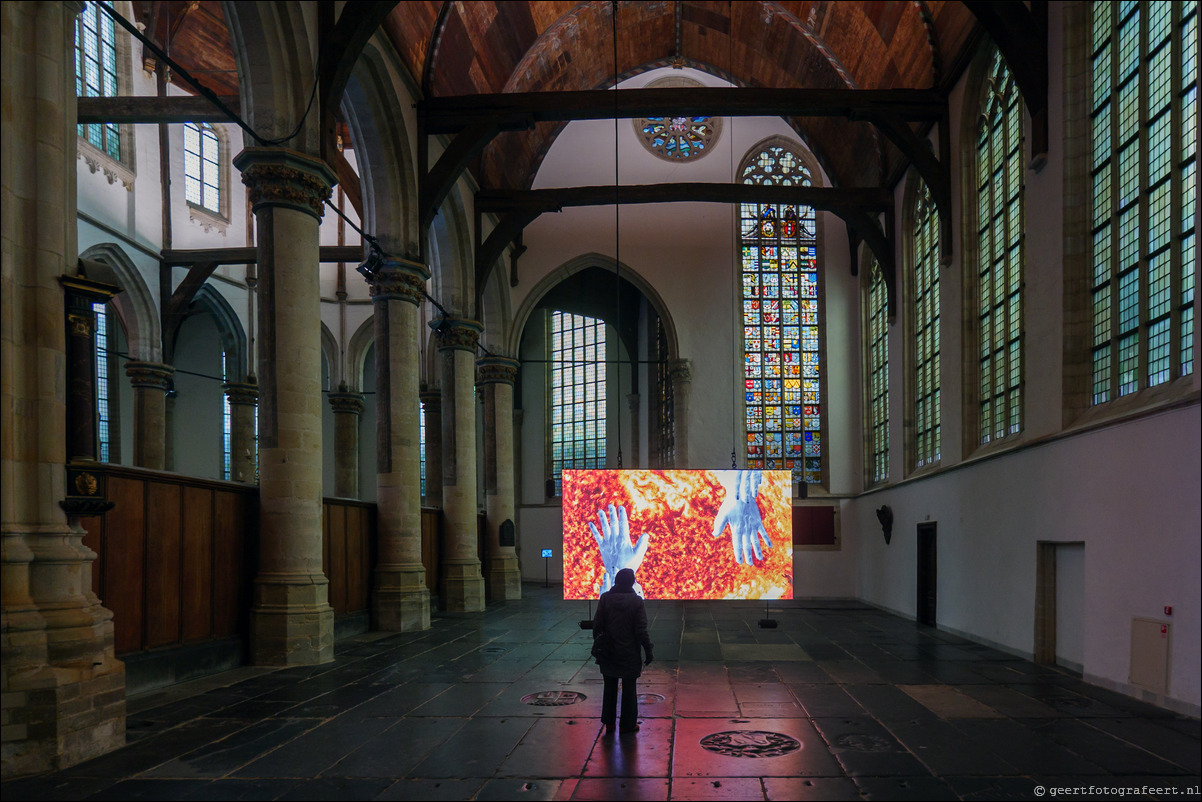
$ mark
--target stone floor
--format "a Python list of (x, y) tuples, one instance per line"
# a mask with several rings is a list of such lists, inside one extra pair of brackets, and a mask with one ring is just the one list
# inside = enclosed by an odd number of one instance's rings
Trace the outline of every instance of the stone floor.
[(130, 700), (126, 748), (59, 773), (2, 784), (2, 799), (415, 799), (539, 800), (1030, 799), (1069, 787), (1095, 797), (1197, 798), (1202, 759), (1200, 723), (1085, 684), (1079, 679), (855, 603), (792, 602), (776, 604), (777, 629), (758, 629), (762, 604), (648, 602), (657, 659), (642, 676), (641, 732), (621, 737), (600, 737), (600, 678), (588, 655), (590, 635), (577, 627), (590, 610), (585, 602), (562, 602), (558, 588), (527, 584), (522, 601), (491, 605), (485, 614), (437, 618), (428, 632), (399, 635), (375, 633), (341, 641), (331, 665), (277, 670), (247, 668)]

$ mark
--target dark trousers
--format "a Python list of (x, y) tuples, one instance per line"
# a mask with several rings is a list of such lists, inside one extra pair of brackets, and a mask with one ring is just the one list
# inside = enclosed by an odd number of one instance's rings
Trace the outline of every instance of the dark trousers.
[[(637, 700), (637, 677), (621, 678), (622, 688), (622, 699), (620, 725), (621, 730), (633, 729), (637, 724), (638, 713)], [(618, 687), (619, 678), (605, 676), (601, 720), (603, 725), (614, 726), (617, 711)]]

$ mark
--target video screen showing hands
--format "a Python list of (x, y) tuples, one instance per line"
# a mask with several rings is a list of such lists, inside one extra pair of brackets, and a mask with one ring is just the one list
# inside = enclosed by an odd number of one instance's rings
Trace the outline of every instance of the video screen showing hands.
[(594, 599), (611, 587), (617, 570), (632, 568), (638, 580), (634, 590), (647, 599), (726, 599), (755, 600), (792, 598), (791, 473), (786, 471), (694, 470), (567, 470), (562, 474), (564, 599)]

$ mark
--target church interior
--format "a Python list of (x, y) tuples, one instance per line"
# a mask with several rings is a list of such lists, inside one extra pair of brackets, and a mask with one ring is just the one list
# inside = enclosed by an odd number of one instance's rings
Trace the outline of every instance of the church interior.
[[(751, 0), (437, 1), (18, 0), (3, 3), (1, 525), (3, 795), (7, 799), (1033, 799), (1059, 787), (1098, 797), (1198, 795), (1202, 747), (1202, 387), (1197, 369), (1198, 2)], [(569, 596), (565, 470), (782, 471), (788, 522), (765, 547), (793, 558), (788, 591), (761, 601), (646, 596), (655, 659), (640, 678), (640, 733), (609, 740), (600, 733), (601, 680), (589, 653), (594, 602)], [(672, 556), (700, 575), (702, 550)], [(588, 567), (586, 590), (613, 578)]]

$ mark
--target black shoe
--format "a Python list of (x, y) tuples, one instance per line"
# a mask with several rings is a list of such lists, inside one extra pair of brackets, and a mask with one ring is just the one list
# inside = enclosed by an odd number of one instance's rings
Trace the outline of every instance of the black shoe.
[(621, 734), (632, 734), (640, 731), (640, 726), (636, 725), (630, 728), (623, 728), (620, 730)]

